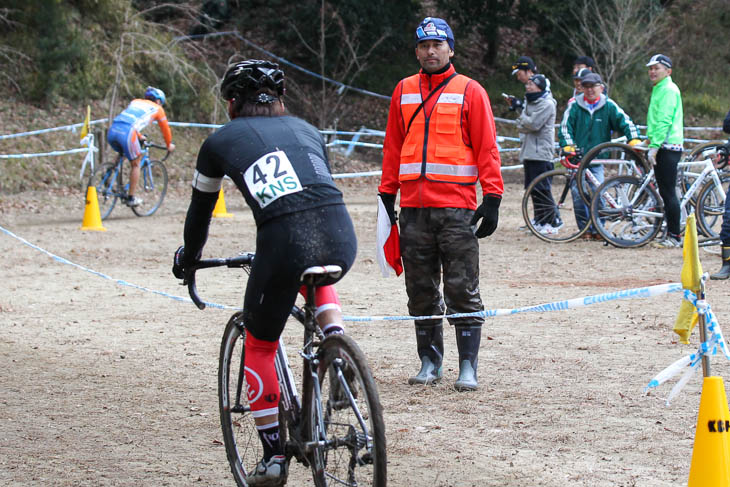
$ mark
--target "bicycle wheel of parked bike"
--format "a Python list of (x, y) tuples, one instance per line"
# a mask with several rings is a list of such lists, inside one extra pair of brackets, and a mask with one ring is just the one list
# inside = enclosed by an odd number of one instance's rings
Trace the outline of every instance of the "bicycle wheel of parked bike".
[(730, 175), (724, 173), (721, 177), (722, 187), (717, 187), (714, 181), (710, 180), (702, 187), (697, 198), (696, 217), (698, 230), (706, 237), (717, 238), (719, 237), (725, 206), (725, 200), (730, 182)]
[[(244, 375), (244, 357), (245, 329), (243, 323), (242, 313), (236, 313), (229, 321), (224, 332), (220, 352), (218, 376), (218, 387), (220, 418), (226, 452), (233, 477), (239, 487), (246, 487), (245, 477), (254, 469), (263, 456), (263, 450), (248, 401), (247, 393), (248, 389)], [(285, 445), (287, 433), (285, 421), (280, 421), (280, 441)]]
[(599, 234), (607, 241), (616, 247), (625, 248), (640, 247), (654, 239), (661, 229), (664, 216), (663, 203), (656, 190), (650, 185), (642, 186), (642, 181), (638, 178), (630, 176), (619, 176), (606, 181), (597, 188), (591, 206), (591, 214), (593, 223)]
[[(644, 156), (626, 144), (609, 142), (595, 146), (586, 154), (578, 168), (576, 179), (580, 183), (578, 187), (581, 197), (586, 204), (590, 205), (594, 193), (599, 184), (606, 180), (619, 176), (635, 176), (647, 173), (650, 169), (649, 165)], [(592, 181), (593, 178), (586, 174), (589, 169), (597, 181)]]
[(122, 176), (120, 172), (116, 170), (116, 164), (107, 162), (97, 166), (89, 181), (88, 185), (96, 187), (100, 217), (102, 220), (108, 217), (112, 211), (118, 199), (117, 193), (118, 183)]
[(132, 207), (133, 212), (138, 216), (149, 216), (155, 213), (161, 205), (165, 197), (168, 183), (168, 175), (165, 165), (159, 161), (151, 161), (142, 167), (140, 177), (135, 195), (143, 201), (138, 206)]
[(386, 486), (386, 449), (385, 428), (377, 389), (364, 355), (355, 342), (347, 335), (331, 335), (324, 340), (318, 350), (319, 364), (317, 372), (320, 384), (320, 394), (315, 390), (306, 391), (305, 400), (309, 399), (309, 423), (312, 441), (318, 442), (311, 453), (310, 460), (316, 487), (339, 485), (352, 486)]
[(522, 209), (523, 217), (528, 228), (535, 236), (547, 242), (569, 242), (575, 240), (585, 233), (590, 224), (590, 216), (588, 206), (584, 204), (577, 193), (574, 175), (563, 169), (557, 169), (541, 174), (533, 180), (524, 193), (522, 201)]

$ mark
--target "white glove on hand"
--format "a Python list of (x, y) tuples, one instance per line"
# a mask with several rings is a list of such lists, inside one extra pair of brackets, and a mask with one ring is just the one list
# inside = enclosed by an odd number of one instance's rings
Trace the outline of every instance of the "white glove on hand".
[(649, 161), (652, 166), (656, 166), (657, 162), (656, 157), (658, 150), (658, 148), (650, 148), (647, 153), (647, 157)]

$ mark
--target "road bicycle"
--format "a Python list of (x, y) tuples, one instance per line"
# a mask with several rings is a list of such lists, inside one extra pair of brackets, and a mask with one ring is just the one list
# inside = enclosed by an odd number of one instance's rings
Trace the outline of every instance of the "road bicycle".
[[(559, 160), (563, 167), (540, 174), (529, 184), (523, 196), (522, 203), (522, 213), (527, 227), (535, 236), (547, 242), (571, 242), (582, 236), (590, 226), (589, 206), (580, 204), (577, 209), (575, 203), (581, 198), (572, 196), (577, 192), (577, 182), (576, 175), (581, 159), (581, 153), (573, 155), (562, 154)], [(588, 181), (596, 187), (601, 184), (590, 171), (585, 174)], [(579, 223), (576, 212), (583, 212), (583, 223)]]
[[(168, 175), (164, 162), (170, 155), (169, 150), (161, 160), (151, 160), (149, 153), (151, 148), (168, 150), (165, 146), (160, 145), (144, 140), (142, 144), (142, 157), (140, 163), (140, 177), (135, 195), (143, 201), (139, 205), (130, 207), (137, 216), (150, 216), (158, 210), (164, 199), (168, 184)], [(124, 202), (128, 201), (129, 175), (131, 164), (125, 164), (126, 158), (120, 154), (116, 162), (107, 162), (97, 167), (90, 179), (88, 185), (96, 188), (101, 219), (103, 220), (110, 215), (118, 200)]]
[[(591, 205), (591, 216), (598, 233), (607, 241), (617, 247), (624, 248), (639, 247), (651, 241), (663, 229), (664, 213), (664, 204), (656, 188), (653, 167), (647, 174), (640, 177), (630, 176), (620, 176), (606, 180), (597, 189)], [(696, 193), (700, 202), (694, 209), (698, 223), (698, 230), (707, 237), (713, 237), (709, 230), (713, 230), (722, 216), (718, 209), (720, 201), (724, 210), (725, 190), (719, 174), (711, 159), (700, 161), (686, 161), (678, 163), (680, 167), (700, 166), (702, 170), (681, 198), (680, 203), (682, 226), (692, 209), (691, 200)], [(704, 205), (703, 200), (709, 202)]]
[[(306, 302), (301, 308), (294, 305), (290, 314), (304, 326), (304, 341), (299, 353), (303, 360), (301, 397), (298, 392), (283, 342), (280, 338), (275, 361), (280, 390), (279, 417), (280, 435), (288, 466), (292, 458), (310, 467), (316, 487), (337, 485), (350, 486), (386, 486), (386, 443), (382, 409), (376, 386), (364, 354), (352, 338), (343, 334), (323, 335), (314, 317), (315, 306), (314, 299), (315, 288), (326, 279), (339, 277), (342, 269), (338, 266), (310, 267), (302, 273), (301, 282), (306, 288)], [(246, 330), (242, 312), (237, 312), (230, 318), (224, 332), (220, 352), (218, 376), (218, 387), (220, 418), (226, 452), (232, 473), (239, 487), (246, 486), (246, 478), (264, 455), (248, 402), (248, 388), (244, 372)], [(189, 294), (198, 308), (204, 309), (205, 305), (197, 294), (195, 272), (199, 269), (224, 266), (249, 270), (255, 256), (250, 252), (232, 258), (201, 260), (185, 273)]]

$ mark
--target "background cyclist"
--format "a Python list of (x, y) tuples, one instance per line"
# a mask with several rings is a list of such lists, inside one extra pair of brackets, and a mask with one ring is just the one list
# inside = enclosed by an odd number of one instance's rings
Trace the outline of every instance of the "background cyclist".
[(165, 93), (157, 88), (147, 86), (143, 99), (135, 99), (114, 119), (108, 132), (107, 141), (115, 151), (130, 160), (132, 167), (130, 174), (127, 205), (131, 207), (137, 206), (142, 203), (142, 200), (134, 196), (140, 175), (140, 167), (141, 155), (140, 139), (145, 140), (140, 132), (153, 121), (157, 121), (169, 152), (175, 151), (175, 146), (172, 142), (172, 135), (163, 106), (166, 101)]
[[(247, 330), (245, 346), (245, 371), (250, 404), (264, 450), (264, 457), (245, 481), (250, 485), (284, 485), (286, 478), (286, 462), (279, 436), (278, 414), (279, 390), (274, 363), (278, 341), (300, 287), (300, 276), (307, 267), (334, 264), (342, 267), (344, 276), (354, 261), (357, 247), (354, 228), (340, 192), (332, 180), (325, 144), (317, 129), (301, 119), (287, 115), (281, 98), (284, 92), (284, 75), (277, 64), (266, 61), (248, 60), (230, 66), (222, 81), (221, 94), (227, 101), (231, 121), (207, 138), (200, 149), (192, 183), (193, 189), (184, 229), (184, 245), (175, 254), (173, 273), (183, 279), (185, 270), (200, 258), (223, 177), (227, 175), (234, 181), (252, 210), (257, 226), (256, 253), (244, 297), (244, 322)], [(317, 319), (326, 334), (342, 331), (339, 305), (333, 287), (329, 285), (316, 290)]]

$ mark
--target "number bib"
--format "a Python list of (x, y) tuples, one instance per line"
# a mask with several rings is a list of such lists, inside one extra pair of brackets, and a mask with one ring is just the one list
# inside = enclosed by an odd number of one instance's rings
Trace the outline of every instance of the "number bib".
[(244, 173), (244, 180), (251, 195), (259, 204), (263, 208), (279, 198), (286, 195), (302, 191), (303, 187), (289, 159), (284, 151), (276, 151), (267, 154), (255, 161)]

